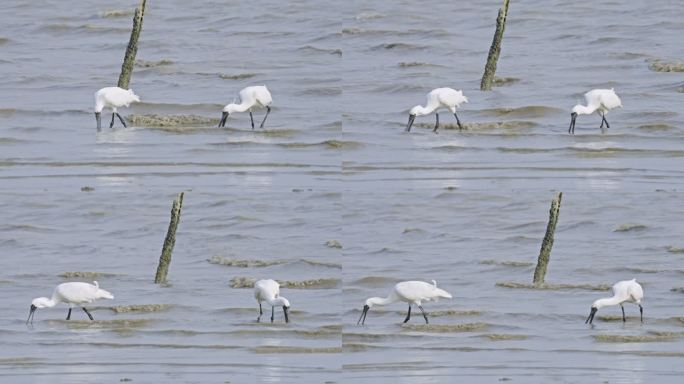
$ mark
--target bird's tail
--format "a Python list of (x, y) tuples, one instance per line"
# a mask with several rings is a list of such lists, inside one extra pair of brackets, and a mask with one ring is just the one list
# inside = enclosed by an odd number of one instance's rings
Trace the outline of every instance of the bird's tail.
[(446, 298), (451, 299), (452, 297), (452, 295), (446, 291), (439, 288), (435, 288), (435, 290), (438, 296), (442, 298)]

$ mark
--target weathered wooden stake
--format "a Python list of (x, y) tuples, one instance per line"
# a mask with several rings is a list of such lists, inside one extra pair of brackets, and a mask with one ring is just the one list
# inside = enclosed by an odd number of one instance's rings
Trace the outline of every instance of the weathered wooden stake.
[(155, 283), (161, 284), (166, 283), (169, 265), (171, 261), (172, 254), (175, 243), (175, 234), (180, 220), (184, 194), (182, 191), (173, 202), (170, 222), (164, 242), (162, 252), (160, 257), (155, 279)]
[(554, 235), (558, 219), (562, 195), (560, 191), (552, 201), (549, 216), (549, 220), (547, 226), (546, 233), (542, 242), (541, 248), (534, 274), (533, 283), (536, 284), (543, 284), (548, 264), (550, 259), (550, 255), (554, 241)]
[(491, 89), (497, 66), (497, 62), (500, 54), (502, 40), (504, 31), (508, 8), (509, 0), (503, 0), (503, 6), (499, 10), (496, 24), (496, 28), (491, 47), (490, 48), (483, 76), (481, 82), (480, 88), (482, 91)]
[(134, 66), (138, 45), (138, 39), (142, 28), (145, 9), (146, 4), (146, 0), (141, 0), (140, 6), (136, 8), (133, 20), (133, 26), (129, 42), (125, 54), (118, 83), (118, 87), (125, 89), (128, 89)]

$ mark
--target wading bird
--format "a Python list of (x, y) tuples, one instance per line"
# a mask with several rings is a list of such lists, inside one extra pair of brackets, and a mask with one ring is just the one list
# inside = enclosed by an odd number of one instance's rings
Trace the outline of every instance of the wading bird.
[(131, 90), (127, 90), (117, 87), (106, 87), (99, 90), (95, 93), (95, 106), (94, 110), (97, 123), (97, 127), (98, 131), (101, 130), (101, 113), (104, 108), (110, 108), (112, 111), (112, 116), (110, 126), (111, 129), (114, 124), (114, 119), (116, 115), (125, 128), (127, 126), (123, 118), (117, 113), (117, 108), (122, 107), (128, 107), (133, 102), (140, 102), (140, 98)]
[(385, 306), (398, 301), (407, 302), (409, 306), (407, 316), (404, 321), (404, 323), (409, 321), (411, 313), (411, 306), (414, 304), (418, 306), (427, 324), (429, 323), (427, 315), (423, 309), (422, 305), (422, 301), (436, 301), (440, 298), (452, 298), (451, 294), (437, 287), (436, 281), (432, 279), (432, 284), (421, 281), (405, 281), (396, 284), (390, 293), (387, 298), (373, 297), (366, 300), (361, 316), (357, 322), (357, 325), (364, 324), (368, 312), (371, 307), (375, 305)]
[(239, 104), (232, 103), (227, 105), (223, 108), (222, 116), (220, 121), (218, 127), (225, 127), (226, 120), (231, 113), (249, 111), (251, 121), (252, 129), (255, 127), (252, 112), (255, 109), (260, 109), (265, 107), (267, 111), (261, 123), (260, 128), (263, 128), (265, 122), (271, 110), (270, 106), (272, 102), (272, 96), (266, 86), (252, 86), (242, 89), (239, 93)]
[(584, 95), (587, 105), (585, 106), (578, 104), (573, 107), (571, 114), (571, 120), (568, 133), (574, 134), (576, 119), (578, 115), (588, 115), (597, 112), (602, 118), (600, 127), (602, 130), (605, 121), (606, 128), (610, 128), (605, 116), (610, 110), (618, 107), (622, 107), (621, 101), (613, 89), (610, 89), (595, 89), (588, 92)]
[(65, 320), (70, 320), (72, 308), (80, 306), (92, 321), (94, 316), (83, 306), (99, 299), (112, 299), (115, 297), (109, 292), (99, 288), (97, 281), (93, 281), (93, 284), (82, 282), (71, 282), (59, 284), (55, 289), (51, 298), (44, 297), (36, 298), (32, 302), (27, 323), (32, 322), (36, 309), (43, 308), (52, 308), (60, 302), (69, 304), (68, 314)]
[(264, 279), (256, 282), (255, 285), (254, 295), (259, 304), (259, 314), (257, 321), (258, 323), (263, 314), (261, 302), (264, 301), (272, 306), (271, 321), (272, 323), (274, 320), (274, 310), (275, 306), (282, 306), (286, 323), (289, 323), (288, 311), (290, 307), (289, 301), (285, 298), (280, 296), (279, 285), (277, 282), (271, 279)]
[(429, 92), (427, 95), (426, 105), (424, 106), (417, 105), (410, 110), (408, 123), (406, 131), (410, 132), (411, 127), (416, 117), (429, 114), (435, 111), (436, 121), (433, 132), (437, 131), (439, 127), (439, 109), (448, 109), (455, 117), (460, 130), (464, 129), (456, 113), (456, 108), (460, 106), (460, 104), (469, 102), (468, 100), (463, 94), (461, 90), (455, 90), (451, 88), (438, 88)]
[(627, 321), (626, 320), (623, 304), (626, 302), (638, 304), (640, 310), (641, 322), (643, 322), (643, 308), (640, 301), (643, 299), (643, 290), (640, 284), (635, 281), (635, 279), (618, 282), (612, 286), (613, 297), (596, 300), (592, 305), (590, 314), (585, 323), (591, 324), (597, 311), (604, 306), (620, 305), (622, 310), (623, 322)]

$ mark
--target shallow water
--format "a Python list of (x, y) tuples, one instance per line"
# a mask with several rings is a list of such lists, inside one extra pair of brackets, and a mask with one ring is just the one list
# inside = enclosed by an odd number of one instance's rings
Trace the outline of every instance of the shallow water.
[[(123, 115), (199, 116), (181, 124), (158, 127), (146, 121), (96, 134), (91, 108), (93, 91), (117, 80), (136, 0), (107, 7), (79, 7), (50, 0), (40, 6), (11, 0), (1, 5), (0, 58), (0, 208), (4, 214), (0, 229), (0, 333), (5, 346), (0, 353), (0, 377), (12, 383), (169, 382), (281, 382), (438, 383), (460, 378), (470, 382), (677, 382), (684, 371), (678, 364), (684, 354), (684, 321), (679, 306), (684, 242), (681, 238), (684, 124), (681, 108), (682, 73), (653, 71), (653, 62), (676, 63), (684, 54), (679, 1), (573, 3), (532, 1), (511, 4), (498, 75), (514, 79), (487, 93), (477, 91), (500, 0), (455, 4), (439, 2), (193, 2), (149, 2), (138, 58), (145, 61), (134, 73), (131, 86), (144, 102), (123, 111)], [(425, 305), (432, 323), (425, 326), (418, 312), (404, 326), (405, 305), (371, 309), (364, 327), (355, 326), (365, 297), (385, 295), (394, 282), (411, 279), (435, 280), (455, 298)], [(39, 311), (32, 329), (23, 325), (31, 298), (47, 295), (61, 281), (96, 279), (117, 298), (95, 304), (92, 323), (79, 311), (66, 323), (66, 307)], [(403, 133), (408, 109), (439, 85), (462, 89), (470, 101), (458, 113), (468, 130), (457, 131), (449, 114), (441, 114), (442, 131), (432, 134), (432, 117), (419, 117), (411, 134)], [(266, 83), (274, 96), (274, 107), (264, 130), (251, 131), (247, 114), (230, 117), (226, 129), (214, 129), (222, 105), (231, 101), (241, 86)], [(622, 325), (619, 308), (602, 308), (593, 327), (583, 325), (591, 302), (605, 294), (588, 288), (634, 277), (645, 285), (645, 324), (639, 324), (637, 307), (627, 304), (628, 322)], [(541, 290), (508, 288), (509, 283), (530, 283), (552, 196), (564, 192), (548, 283), (586, 287)], [(250, 288), (235, 288), (263, 276), (291, 283), (282, 293), (292, 302), (292, 323), (285, 325), (278, 310), (275, 323), (255, 323), (257, 308)], [(614, 86), (625, 106), (607, 116), (612, 128), (602, 134), (596, 116), (579, 117), (575, 136), (566, 135), (569, 111), (587, 89)], [(187, 192), (167, 287), (152, 283), (173, 197), (180, 191)]]

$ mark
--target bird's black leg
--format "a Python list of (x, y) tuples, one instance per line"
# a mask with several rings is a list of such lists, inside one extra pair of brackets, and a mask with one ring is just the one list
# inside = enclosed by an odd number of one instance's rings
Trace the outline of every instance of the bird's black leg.
[(643, 308), (639, 303), (640, 313), (641, 321), (643, 324)]
[(267, 111), (265, 116), (262, 121), (260, 125), (260, 128), (263, 128), (265, 122), (271, 110), (270, 106), (267, 106)]
[(101, 130), (101, 113), (99, 112), (95, 112), (95, 114), (97, 125), (97, 131), (100, 132)]
[(419, 308), (421, 311), (424, 318), (426, 322), (426, 324), (430, 324), (429, 323), (427, 315), (422, 307), (423, 306), (419, 306)]
[(115, 116), (115, 114), (113, 111), (111, 120), (110, 125), (110, 129), (113, 128)]
[(259, 302), (259, 315), (257, 319), (257, 322), (260, 322), (260, 317), (263, 315), (262, 306), (261, 302)]
[(462, 130), (463, 128), (461, 123), (456, 113), (454, 113), (454, 115), (457, 121), (457, 125), (459, 126), (459, 130)]
[(127, 128), (126, 122), (125, 121), (117, 111), (116, 115), (124, 127), (125, 128)]
[(610, 128), (609, 124), (606, 118), (605, 119), (605, 114), (603, 117), (603, 121), (605, 121), (606, 127), (608, 129)]
[(250, 116), (252, 129), (253, 131), (255, 126), (254, 125), (253, 115), (251, 111), (249, 112)]
[(411, 313), (411, 305), (409, 304), (407, 316), (404, 321), (404, 323), (407, 323), (409, 321)]
[(436, 120), (435, 126), (433, 132), (437, 132), (437, 131), (439, 127), (439, 115), (440, 114), (436, 113), (435, 112)]
[(67, 318), (66, 316), (66, 320), (70, 320), (71, 312), (72, 312), (72, 308), (69, 308)]
[(272, 324), (274, 321), (274, 306), (272, 306), (271, 322)]
[(90, 312), (84, 307), (82, 307), (82, 309), (88, 316), (91, 321), (94, 320), (94, 319)]
[(621, 304), (622, 314), (623, 322), (626, 322), (625, 311), (624, 312), (624, 307), (621, 303), (620, 306)]

